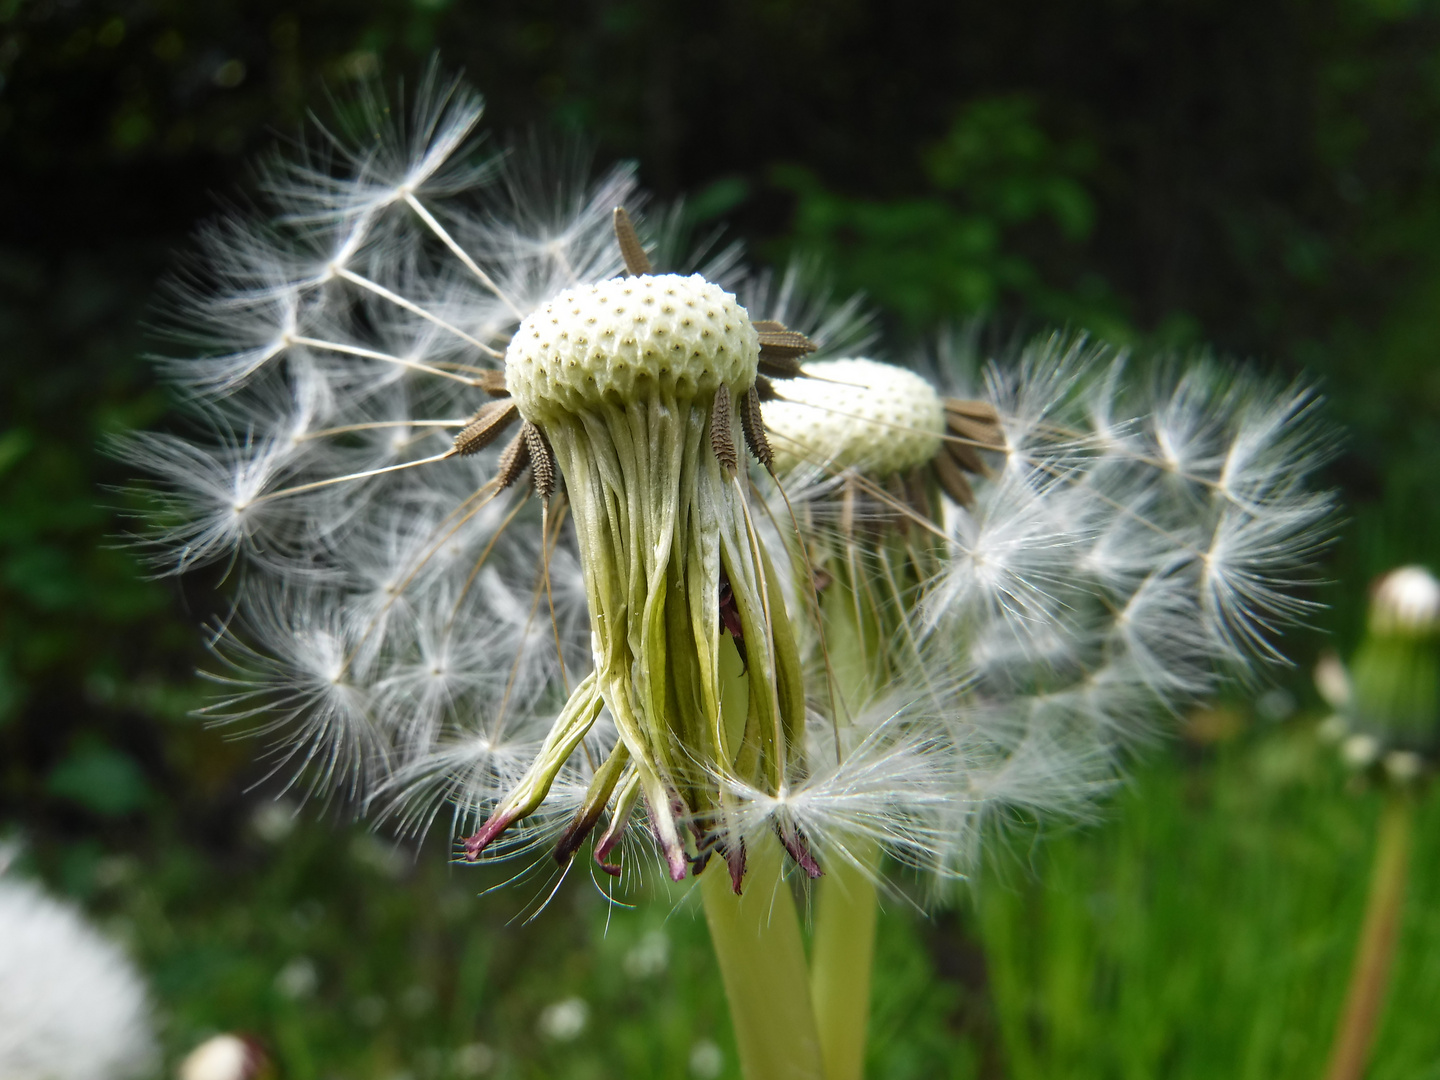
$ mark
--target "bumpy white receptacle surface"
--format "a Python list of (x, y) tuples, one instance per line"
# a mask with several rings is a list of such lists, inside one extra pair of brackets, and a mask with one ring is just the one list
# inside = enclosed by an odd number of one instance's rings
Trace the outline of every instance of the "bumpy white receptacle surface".
[(905, 369), (867, 359), (853, 358), (807, 364), (805, 371), (814, 378), (791, 379), (777, 385), (786, 400), (766, 402), (763, 412), (778, 471), (789, 471), (807, 463), (837, 469), (855, 466), (880, 476), (908, 470), (928, 462), (937, 454), (946, 425), (941, 399), (927, 380)]
[(527, 317), (514, 335), (506, 354), (506, 384), (525, 418), (540, 421), (555, 411), (574, 412), (608, 402), (614, 405), (656, 392), (686, 398), (713, 391), (721, 384), (744, 389), (754, 382), (759, 347), (758, 336), (745, 309), (728, 292), (700, 276), (646, 275), (616, 279), (566, 290)]

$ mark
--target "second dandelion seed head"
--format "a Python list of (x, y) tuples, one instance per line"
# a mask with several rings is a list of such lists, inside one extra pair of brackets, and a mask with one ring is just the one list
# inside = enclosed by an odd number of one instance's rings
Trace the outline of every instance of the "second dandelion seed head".
[(837, 470), (855, 466), (882, 477), (928, 464), (939, 450), (945, 431), (944, 404), (932, 385), (914, 372), (866, 358), (846, 358), (809, 364), (806, 371), (810, 378), (786, 386), (783, 399), (767, 402), (763, 410), (775, 450), (777, 471), (785, 474), (811, 462)]

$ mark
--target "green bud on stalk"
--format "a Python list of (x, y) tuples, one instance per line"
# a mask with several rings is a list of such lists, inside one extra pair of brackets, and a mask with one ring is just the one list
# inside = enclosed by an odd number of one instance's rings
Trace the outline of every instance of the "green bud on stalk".
[(1366, 638), (1353, 658), (1350, 673), (1351, 694), (1346, 710), (1351, 727), (1360, 735), (1374, 739), (1387, 758), (1402, 753), (1410, 756), (1396, 763), (1403, 769), (1415, 755), (1432, 755), (1440, 741), (1440, 584), (1428, 570), (1418, 566), (1407, 566), (1387, 573), (1373, 587)]

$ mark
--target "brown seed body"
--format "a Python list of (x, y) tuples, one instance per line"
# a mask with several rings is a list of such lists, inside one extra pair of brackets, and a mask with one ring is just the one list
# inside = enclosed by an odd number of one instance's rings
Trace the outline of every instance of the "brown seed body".
[(531, 426), (527, 421), (502, 452), (498, 465), (495, 481), (499, 489), (503, 490), (512, 486), (519, 478), (530, 464), (530, 445), (525, 429)]
[(632, 276), (649, 275), (652, 271), (651, 263), (641, 243), (627, 211), (622, 207), (615, 207), (613, 214), (613, 227), (627, 271)]
[(522, 426), (521, 433), (525, 440), (532, 471), (532, 481), (536, 492), (544, 503), (548, 503), (555, 490), (556, 472), (552, 450), (544, 435), (536, 425), (527, 422)]
[(515, 402), (510, 398), (486, 403), (472, 417), (469, 422), (455, 437), (453, 445), (456, 453), (463, 456), (478, 452), (493, 443), (519, 416)]
[(727, 475), (733, 477), (738, 469), (738, 453), (733, 438), (732, 397), (729, 387), (722, 384), (718, 389), (715, 396), (710, 423), (710, 437), (712, 450)]
[(745, 397), (741, 410), (741, 423), (746, 442), (751, 452), (767, 471), (773, 472), (773, 452), (768, 442), (757, 389), (752, 385)]

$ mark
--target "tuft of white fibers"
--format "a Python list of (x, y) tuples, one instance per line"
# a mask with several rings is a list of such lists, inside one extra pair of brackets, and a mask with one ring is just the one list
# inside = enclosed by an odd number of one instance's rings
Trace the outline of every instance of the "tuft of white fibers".
[(37, 886), (0, 871), (0, 1075), (9, 1080), (127, 1080), (151, 1073), (157, 1060), (146, 986), (122, 948), (97, 933), (76, 909), (49, 896)]
[[(980, 382), (955, 386), (964, 365), (942, 355), (901, 373), (928, 405), (885, 411), (870, 442), (919, 448), (872, 476), (874, 455), (800, 449), (775, 487), (753, 465), (747, 478), (742, 434), (766, 405), (843, 441), (868, 391), (845, 373), (883, 378), (888, 365), (857, 357), (878, 335), (858, 302), (816, 299), (797, 270), (746, 275), (734, 248), (683, 248), (681, 216), (653, 207), (648, 224), (632, 166), (593, 177), (582, 154), (488, 144), (480, 134), (481, 99), (431, 70), (408, 105), (370, 87), (265, 167), (258, 207), (233, 211), (201, 233), (199, 253), (169, 290), (163, 371), (183, 413), (174, 432), (136, 435), (117, 451), (152, 478), (134, 497), (157, 573), (181, 573), (208, 563), (227, 565), (231, 608), (213, 630), (219, 696), (205, 714), (259, 732), (303, 789), (337, 793), (417, 834), (445, 815), (470, 854), (530, 852), (552, 841), (564, 866), (587, 835), (603, 872), (637, 878), (632, 860), (663, 848), (673, 875), (716, 854), (744, 866), (738, 841), (778, 830), (797, 865), (814, 870), (814, 856), (877, 864), (853, 848), (880, 848), (941, 878), (965, 873), (989, 822), (1083, 811), (1116, 777), (1123, 751), (1218, 681), (1282, 658), (1279, 634), (1312, 608), (1296, 593), (1325, 540), (1331, 501), (1308, 484), (1326, 449), (1314, 398), (1203, 360), (1136, 377), (1124, 357), (1079, 335), (1050, 335), (972, 367)], [(745, 353), (744, 375), (695, 415), (685, 451), (704, 467), (692, 532), (705, 535), (703, 566), (667, 561), (665, 504), (645, 490), (642, 508), (597, 455), (590, 480), (565, 476), (566, 448), (498, 375), (522, 325), (554, 337), (531, 365), (535, 394), (625, 402), (622, 378), (608, 361), (637, 342), (634, 310), (648, 298), (663, 312), (683, 287), (723, 316), (723, 341), (681, 311), (659, 331)], [(595, 598), (611, 595), (589, 549), (580, 551), (574, 523), (657, 518), (651, 541), (663, 577), (600, 618), (637, 619), (651, 599), (715, 593), (681, 631), (721, 645), (696, 651), (690, 688), (779, 669), (792, 632), (762, 639), (786, 620), (793, 627), (773, 775), (741, 779), (738, 759), (703, 758), (681, 733), (687, 718), (635, 746), (636, 721), (604, 678), (646, 683), (635, 645), (608, 622), (597, 633)], [(538, 498), (495, 479), (513, 428), (494, 443), (472, 436), (515, 403), (529, 460), (560, 471)], [(626, 266), (613, 213), (626, 207), (657, 265), (653, 275), (631, 245)], [(706, 789), (676, 822), (663, 792)], [(615, 654), (597, 672), (594, 651), (609, 634)]]
[(1000, 614), (1010, 637), (1037, 640), (1059, 623), (1074, 652), (1128, 661), (1162, 701), (1177, 702), (1207, 689), (1219, 667), (1244, 677), (1258, 663), (1284, 661), (1277, 637), (1316, 607), (1299, 593), (1308, 580), (1307, 569), (1328, 539), (1334, 499), (1308, 485), (1327, 455), (1313, 393), (1303, 386), (1280, 386), (1204, 359), (1142, 379), (1129, 379), (1124, 355), (1079, 336), (1054, 335), (1028, 344), (1016, 358), (990, 364), (987, 395), (1001, 414), (1010, 450), (998, 483), (980, 491), (975, 509), (957, 511), (950, 533), (955, 555), (925, 600), (928, 622), (973, 622), (976, 605)]
[[(812, 675), (811, 774), (778, 799), (740, 790), (734, 794), (757, 820), (791, 822), (834, 853), (863, 840), (878, 841), (895, 856), (951, 875), (973, 867), (987, 823), (1082, 814), (1119, 778), (1128, 749), (1163, 732), (1166, 720), (1228, 678), (1255, 678), (1263, 665), (1283, 661), (1282, 632), (1314, 608), (1299, 592), (1333, 518), (1332, 499), (1309, 485), (1328, 451), (1310, 390), (1267, 382), (1202, 358), (1137, 378), (1117, 351), (1079, 335), (1053, 334), (972, 366), (981, 385), (956, 386), (965, 365), (945, 357), (928, 365), (956, 396), (946, 410), (963, 417), (994, 416), (1004, 448), (971, 465), (971, 498), (916, 497), (848, 459), (845, 438), (865, 439), (859, 424), (835, 428), (823, 454), (791, 466), (771, 516), (780, 523), (794, 506), (805, 546), (789, 546), (796, 583), (818, 575), (826, 631), (806, 641)], [(864, 402), (844, 405), (844, 387), (826, 386), (826, 413), (863, 411)], [(826, 700), (825, 677), (848, 689)], [(790, 600), (797, 610), (814, 603), (799, 589)], [(947, 438), (966, 443), (964, 421)], [(896, 386), (915, 376), (897, 370)], [(886, 367), (873, 364), (872, 386)]]
[(118, 453), (154, 479), (137, 494), (148, 529), (139, 540), (161, 572), (184, 572), (214, 560), (232, 562), (233, 609), (213, 637), (223, 695), (205, 712), (272, 736), (280, 764), (305, 774), (307, 785), (364, 797), (410, 788), (419, 761), (444, 772), (453, 752), (564, 694), (561, 684), (583, 677), (590, 661), (584, 590), (575, 556), (520, 492), (484, 490), (495, 471), (498, 446), (464, 458), (450, 451), (454, 435), (489, 398), (480, 387), (524, 316), (565, 288), (610, 277), (622, 266), (610, 226), (614, 206), (644, 204), (628, 166), (593, 181), (576, 155), (487, 148), (476, 132), (482, 102), (471, 90), (430, 70), (407, 108), (369, 86), (341, 107), (342, 123), (301, 139), (297, 157), (267, 163), (258, 210), (232, 213), (201, 231), (199, 253), (172, 284), (163, 322), (178, 350), (158, 361), (189, 417), (187, 433), (140, 433), (119, 443)]

